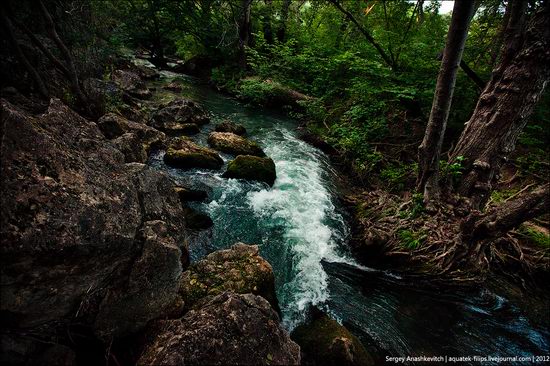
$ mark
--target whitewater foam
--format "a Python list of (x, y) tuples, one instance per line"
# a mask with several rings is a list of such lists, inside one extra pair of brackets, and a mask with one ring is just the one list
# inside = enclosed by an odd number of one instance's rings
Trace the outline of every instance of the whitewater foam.
[[(345, 235), (346, 226), (341, 215), (336, 212), (322, 174), (321, 157), (316, 149), (299, 140), (287, 130), (276, 129), (263, 140), (266, 152), (275, 161), (277, 172), (277, 180), (272, 188), (249, 192), (248, 199), (253, 211), (260, 221), (261, 226), (282, 225), (282, 239), (289, 258), (292, 264), (291, 273), (279, 294), (283, 313), (283, 322), (290, 330), (301, 322), (309, 305), (319, 305), (329, 298), (327, 276), (321, 264), (322, 260), (342, 262), (350, 260), (337, 252), (337, 241)], [(335, 222), (339, 225), (339, 231), (334, 229)]]

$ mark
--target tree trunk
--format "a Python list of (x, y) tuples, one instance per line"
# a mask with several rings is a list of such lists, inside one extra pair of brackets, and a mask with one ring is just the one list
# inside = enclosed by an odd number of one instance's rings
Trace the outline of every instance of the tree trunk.
[(290, 8), (290, 6), (292, 2), (292, 0), (283, 0), (281, 12), (281, 14), (279, 26), (277, 30), (277, 37), (278, 41), (282, 43), (285, 42), (286, 38), (286, 25)]
[[(471, 198), (473, 206), (478, 208), (484, 205), (492, 188), (492, 184), (496, 181), (501, 167), (515, 147), (516, 140), (527, 122), (536, 104), (543, 94), (544, 89), (550, 78), (550, 5), (547, 1), (532, 17), (528, 29), (520, 34), (507, 34), (500, 63), (494, 71), (491, 79), (479, 99), (477, 105), (458, 142), (451, 156), (451, 161), (455, 161), (460, 156), (464, 158), (463, 178), (458, 188), (458, 193)], [(511, 15), (512, 26), (518, 31), (523, 28), (517, 17)]]
[(53, 19), (41, 0), (37, 1), (45, 21), (45, 27), (49, 36), (56, 44), (67, 63), (69, 72), (68, 78), (79, 102), (83, 108), (88, 109), (87, 99), (81, 89), (80, 86), (77, 72), (75, 67), (73, 58), (70, 52), (57, 33)]
[(263, 26), (263, 30), (264, 38), (267, 44), (273, 44), (274, 39), (273, 36), (272, 24), (273, 6), (272, 0), (264, 0), (267, 9), (264, 17)]
[(438, 77), (431, 111), (424, 138), (418, 149), (419, 165), (419, 173), (417, 181), (417, 190), (424, 193), (424, 200), (427, 205), (439, 197), (439, 164), (441, 149), (452, 99), (456, 78), (457, 71), (460, 63), (468, 31), (469, 24), (473, 13), (474, 5), (473, 1), (456, 1), (454, 5), (451, 23), (449, 29), (446, 44)]
[(4, 9), (0, 9), (0, 17), (5, 27), (8, 37), (14, 48), (17, 56), (21, 62), (25, 67), (31, 76), (33, 80), (36, 85), (37, 89), (41, 96), (45, 98), (49, 98), (49, 94), (47, 89), (40, 75), (36, 69), (32, 65), (27, 58), (21, 49), (19, 45), (15, 36), (13, 26), (10, 20), (4, 12)]
[(249, 46), (251, 29), (251, 22), (250, 18), (251, 10), (251, 6), (252, 0), (242, 0), (241, 5), (241, 19), (239, 25), (239, 66), (242, 70), (246, 70), (247, 66), (246, 53), (246, 47)]
[(395, 69), (398, 67), (394, 63), (391, 57), (388, 56), (388, 55), (381, 46), (374, 38), (369, 31), (360, 24), (351, 13), (342, 7), (338, 0), (329, 0), (330, 4), (331, 3), (347, 17), (349, 21), (351, 21), (365, 37), (370, 44), (377, 50), (379, 54), (387, 65), (393, 69)]
[(487, 238), (500, 236), (524, 222), (547, 212), (550, 210), (550, 184), (547, 183), (530, 192), (522, 194), (515, 198), (496, 207), (485, 215), (479, 216), (471, 216), (467, 218), (462, 226), (463, 236), (477, 241)]

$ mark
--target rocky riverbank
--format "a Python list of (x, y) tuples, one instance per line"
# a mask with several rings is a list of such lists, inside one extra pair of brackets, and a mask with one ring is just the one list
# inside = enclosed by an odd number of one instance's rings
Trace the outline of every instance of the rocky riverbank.
[[(154, 69), (115, 70), (111, 82), (89, 81), (103, 97), (109, 90), (128, 101), (119, 107), (127, 113), (107, 113), (95, 121), (84, 118), (55, 98), (46, 105), (35, 103), (12, 90), (3, 91), (1, 153), (2, 197), (1, 201), (2, 281), (1, 293), (2, 333), (2, 361), (11, 364), (43, 363), (83, 364), (98, 344), (108, 349), (111, 344), (143, 334), (147, 336), (147, 344), (127, 346), (133, 349), (145, 349), (137, 359), (141, 364), (178, 362), (203, 364), (224, 363), (229, 359), (249, 364), (299, 364), (299, 348), (280, 325), (271, 266), (258, 255), (257, 248), (243, 244), (212, 255), (188, 268), (189, 260), (187, 241), (190, 214), (181, 193), (186, 187), (177, 187), (169, 177), (143, 164), (152, 149), (182, 147), (167, 132), (180, 131), (182, 126), (208, 123), (207, 113), (192, 101), (182, 99), (155, 108), (150, 119), (144, 117), (142, 100), (151, 98), (151, 91), (144, 86), (140, 72), (154, 77)], [(196, 145), (192, 161), (201, 161), (216, 152)], [(240, 137), (231, 142), (238, 153), (238, 145), (256, 148), (254, 143)], [(90, 344), (89, 350), (73, 332), (76, 326)], [(166, 339), (176, 339), (165, 350), (153, 345)], [(116, 361), (117, 353), (107, 353), (108, 363)], [(202, 341), (197, 338), (203, 328)]]

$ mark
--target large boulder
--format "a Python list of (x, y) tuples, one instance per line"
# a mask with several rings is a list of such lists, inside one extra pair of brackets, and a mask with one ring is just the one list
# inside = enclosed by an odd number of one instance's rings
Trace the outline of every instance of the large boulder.
[(219, 169), (223, 166), (223, 159), (214, 151), (196, 144), (187, 138), (183, 137), (172, 139), (164, 156), (165, 163), (171, 166), (186, 169), (196, 168)]
[(154, 68), (142, 65), (134, 65), (133, 68), (135, 71), (140, 77), (141, 78), (145, 80), (156, 80), (160, 78), (160, 73), (156, 70)]
[(199, 104), (187, 99), (178, 98), (159, 107), (159, 109), (153, 112), (149, 123), (151, 126), (160, 130), (172, 132), (179, 132), (183, 133), (191, 128), (188, 124), (194, 124), (198, 126), (203, 125), (209, 122), (209, 117), (207, 112)]
[(228, 120), (225, 120), (215, 126), (215, 131), (218, 132), (229, 132), (237, 135), (241, 135), (241, 136), (246, 134), (246, 130), (244, 126), (234, 123)]
[(138, 163), (124, 164), (124, 155), (103, 137), (96, 124), (81, 117), (58, 100), (52, 99), (46, 113), (35, 117), (2, 100), (1, 157), (0, 239), (1, 295), (0, 309), (3, 319), (9, 319), (10, 333), (29, 332), (49, 340), (70, 322), (91, 325), (102, 339), (127, 335), (143, 327), (147, 321), (160, 316), (164, 308), (170, 307), (176, 298), (182, 266), (182, 252), (187, 253), (184, 214), (172, 180), (154, 169)]
[(267, 301), (261, 297), (250, 294), (237, 294), (226, 292), (206, 300), (201, 307), (190, 311), (181, 319), (158, 321), (153, 324), (148, 332), (146, 345), (137, 365), (283, 365), (300, 365), (300, 347), (292, 341), (285, 330), (280, 326), (278, 316)]
[(259, 255), (259, 246), (236, 243), (230, 249), (214, 251), (203, 259), (193, 264), (183, 274), (180, 285), (180, 292), (185, 302), (186, 307), (191, 307), (201, 299), (209, 295), (216, 295), (226, 291), (230, 291), (243, 294), (250, 293), (261, 296), (268, 300), (275, 310), (280, 312), (275, 291), (275, 283), (273, 271), (271, 265)]
[(99, 118), (97, 123), (100, 129), (108, 139), (113, 139), (121, 136), (126, 133), (134, 133), (139, 140), (142, 147), (148, 152), (153, 148), (163, 146), (166, 140), (166, 135), (162, 132), (143, 123), (134, 122), (114, 113), (108, 113)]
[(314, 308), (312, 321), (308, 324), (298, 326), (292, 333), (291, 338), (300, 345), (305, 364), (315, 365), (348, 366), (368, 366), (375, 364), (374, 360), (367, 352), (357, 337), (352, 334), (343, 326), (325, 314)]
[(266, 156), (264, 152), (258, 144), (234, 133), (228, 132), (212, 132), (208, 137), (208, 144), (214, 148), (223, 152), (235, 155), (252, 155), (262, 157)]
[(141, 79), (139, 75), (133, 72), (124, 70), (116, 70), (112, 72), (111, 78), (121, 89), (125, 91), (132, 96), (139, 99), (149, 99), (152, 95), (148, 89), (145, 84)]
[(264, 158), (248, 155), (240, 155), (228, 163), (227, 169), (222, 176), (226, 178), (232, 178), (265, 182), (272, 187), (276, 178), (276, 171), (274, 161), (270, 158)]
[(128, 163), (134, 162), (143, 163), (147, 160), (147, 153), (145, 149), (141, 143), (137, 135), (133, 133), (125, 133), (112, 141), (113, 144), (117, 149), (123, 153), (125, 162)]

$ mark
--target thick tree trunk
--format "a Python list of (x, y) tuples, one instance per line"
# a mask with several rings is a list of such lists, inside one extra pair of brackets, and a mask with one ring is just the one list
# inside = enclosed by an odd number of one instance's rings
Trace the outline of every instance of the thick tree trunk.
[(241, 0), (241, 19), (239, 25), (239, 66), (242, 70), (246, 70), (247, 66), (246, 53), (246, 47), (249, 46), (251, 30), (251, 21), (250, 17), (251, 13), (251, 6), (252, 0)]
[(476, 241), (488, 238), (500, 236), (524, 222), (550, 211), (550, 184), (545, 184), (528, 193), (522, 194), (515, 198), (496, 207), (485, 215), (479, 216), (471, 216), (467, 218), (462, 226), (463, 236)]
[(474, 8), (474, 2), (469, 0), (455, 2), (442, 62), (438, 77), (429, 120), (423, 140), (418, 150), (419, 164), (419, 173), (417, 181), (417, 190), (424, 193), (424, 202), (428, 204), (439, 197), (439, 165), (441, 149), (455, 85), (457, 72), (462, 56), (470, 22)]
[[(492, 188), (493, 183), (498, 180), (498, 174), (501, 167), (515, 147), (516, 141), (544, 90), (550, 78), (550, 5), (547, 1), (533, 16), (526, 31), (519, 34), (507, 34), (500, 63), (494, 71), (491, 79), (480, 97), (472, 116), (466, 126), (451, 156), (451, 161), (455, 161), (461, 155), (464, 159), (463, 178), (457, 193), (471, 198), (474, 207), (479, 208), (485, 203)], [(510, 21), (515, 29), (523, 29), (519, 20), (521, 15), (515, 16), (511, 14)]]

